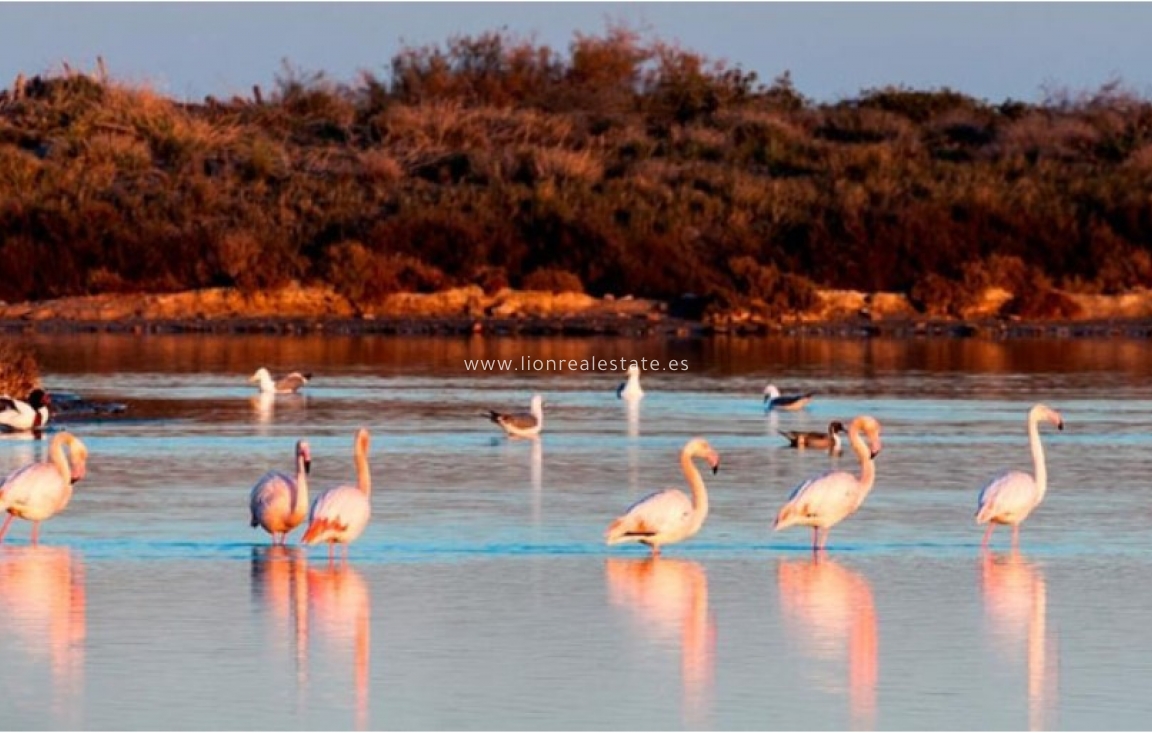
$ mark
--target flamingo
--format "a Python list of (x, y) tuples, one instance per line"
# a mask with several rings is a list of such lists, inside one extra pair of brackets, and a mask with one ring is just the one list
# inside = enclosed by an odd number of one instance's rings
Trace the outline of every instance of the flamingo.
[(312, 373), (293, 372), (280, 379), (274, 380), (267, 368), (261, 367), (249, 378), (248, 382), (258, 382), (261, 393), (274, 394), (289, 394), (296, 393), (299, 389), (310, 381)]
[(306, 441), (301, 440), (296, 443), (295, 455), (296, 467), (296, 478), (274, 470), (266, 472), (253, 487), (250, 494), (251, 527), (261, 526), (272, 535), (273, 544), (285, 544), (287, 534), (304, 521), (309, 510), (307, 478), (311, 464), (310, 447)]
[(988, 524), (981, 547), (988, 547), (995, 524), (1012, 525), (1012, 545), (1017, 547), (1019, 539), (1019, 526), (1042, 501), (1047, 490), (1047, 476), (1046, 463), (1039, 433), (1039, 422), (1045, 421), (1055, 425), (1059, 431), (1064, 429), (1064, 423), (1060, 413), (1042, 404), (1036, 404), (1029, 410), (1027, 423), (1035, 477), (1021, 471), (1009, 470), (995, 477), (981, 489), (978, 497), (977, 524)]
[[(31, 541), (33, 545), (38, 544), (40, 522), (53, 516), (67, 506), (71, 498), (74, 484), (85, 477), (88, 452), (86, 446), (70, 432), (60, 432), (52, 439), (49, 449), (50, 460), (28, 464), (8, 475), (0, 485), (0, 511), (7, 511), (8, 515), (0, 530), (1, 543), (13, 519), (19, 517), (33, 523)], [(67, 446), (69, 456), (64, 454)]]
[(689, 538), (696, 534), (704, 522), (709, 510), (708, 494), (700, 473), (693, 463), (694, 458), (704, 458), (715, 474), (719, 470), (720, 457), (703, 438), (693, 438), (682, 449), (680, 460), (682, 470), (690, 485), (692, 494), (691, 499), (680, 490), (668, 489), (654, 493), (637, 501), (623, 515), (612, 522), (606, 530), (606, 543), (610, 545), (633, 541), (648, 545), (653, 557), (659, 556), (661, 545), (676, 543)]
[(543, 426), (543, 397), (538, 394), (531, 398), (530, 413), (502, 413), (495, 411), (490, 411), (486, 414), (492, 422), (503, 428), (506, 434), (512, 437), (523, 437), (528, 438), (538, 436)]
[(368, 458), (370, 435), (367, 429), (361, 428), (356, 433), (354, 443), (354, 460), (357, 479), (357, 486), (343, 485), (327, 490), (314, 500), (309, 515), (309, 524), (301, 540), (303, 544), (309, 545), (327, 542), (329, 546), (329, 560), (333, 558), (334, 544), (344, 544), (344, 556), (347, 557), (347, 546), (362, 534), (371, 516), (371, 479)]
[(50, 417), (49, 406), (52, 398), (42, 389), (38, 388), (31, 391), (27, 402), (7, 396), (0, 396), (0, 427), (10, 431), (21, 432), (37, 430), (44, 427), (48, 422)]
[(617, 389), (617, 397), (621, 399), (630, 400), (635, 400), (643, 397), (644, 393), (639, 382), (640, 370), (638, 365), (634, 363), (628, 367), (627, 376), (627, 381), (621, 383)]
[(782, 395), (777, 387), (773, 384), (768, 384), (764, 391), (764, 404), (767, 411), (779, 410), (792, 412), (802, 410), (809, 404), (815, 393), (811, 392), (787, 395)]
[(777, 431), (790, 442), (790, 447), (797, 448), (810, 448), (827, 449), (831, 452), (840, 452), (842, 445), (838, 434), (846, 431), (841, 421), (832, 421), (829, 425), (827, 432), (781, 431)]
[[(874, 460), (881, 450), (880, 425), (872, 416), (857, 416), (848, 427), (849, 441), (861, 463), (861, 476), (857, 477), (846, 471), (831, 471), (806, 480), (794, 488), (776, 517), (774, 529), (778, 531), (797, 525), (811, 526), (813, 530), (813, 551), (824, 549), (830, 528), (857, 511), (873, 487), (875, 476)], [(861, 431), (868, 439), (867, 445), (861, 435)]]

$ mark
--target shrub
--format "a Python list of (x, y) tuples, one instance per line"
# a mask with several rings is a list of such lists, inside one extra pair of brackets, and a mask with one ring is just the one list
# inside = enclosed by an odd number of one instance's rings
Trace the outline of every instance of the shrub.
[(25, 399), (32, 390), (40, 386), (40, 377), (39, 366), (32, 348), (26, 344), (6, 339), (0, 339), (0, 394)]
[(546, 268), (531, 271), (523, 280), (521, 284), (522, 289), (536, 291), (545, 291), (558, 294), (567, 292), (576, 293), (584, 293), (584, 288), (578, 276), (566, 270)]

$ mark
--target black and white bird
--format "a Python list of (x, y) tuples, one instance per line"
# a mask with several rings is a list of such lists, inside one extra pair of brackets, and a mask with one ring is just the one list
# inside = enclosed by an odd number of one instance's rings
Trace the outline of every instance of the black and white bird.
[(26, 402), (6, 395), (0, 397), (0, 428), (10, 431), (23, 432), (41, 429), (48, 423), (50, 415), (49, 411), (50, 397), (42, 389), (38, 388), (31, 391)]

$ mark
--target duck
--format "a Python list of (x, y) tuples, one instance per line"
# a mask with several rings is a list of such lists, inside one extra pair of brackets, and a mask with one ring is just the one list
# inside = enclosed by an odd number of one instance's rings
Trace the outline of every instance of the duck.
[(49, 406), (51, 402), (49, 395), (42, 389), (36, 388), (31, 391), (26, 402), (6, 395), (0, 397), (0, 427), (9, 431), (22, 432), (37, 430), (42, 428), (48, 423), (50, 416)]
[(837, 420), (830, 423), (827, 432), (805, 431), (777, 431), (790, 442), (790, 447), (801, 449), (806, 448), (827, 449), (832, 452), (841, 451), (842, 445), (839, 434), (846, 432), (843, 423)]

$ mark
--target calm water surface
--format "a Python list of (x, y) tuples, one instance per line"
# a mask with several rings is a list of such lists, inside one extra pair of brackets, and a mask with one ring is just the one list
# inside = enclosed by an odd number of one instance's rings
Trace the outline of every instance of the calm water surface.
[[(486, 729), (1146, 728), (1152, 719), (1152, 541), (1152, 492), (1145, 469), (1152, 442), (1152, 345), (1139, 342), (735, 340), (686, 341), (108, 336), (35, 337), (48, 387), (131, 404), (129, 419), (74, 423), (91, 450), (90, 471), (66, 512), (43, 525), (44, 546), (28, 548), (29, 526), (18, 521), (0, 555), (0, 728)], [(267, 468), (291, 469), (294, 440), (306, 436), (313, 449), (312, 492), (352, 479), (352, 434), (362, 424), (373, 431), (374, 519), (344, 565), (329, 566), (323, 550), (269, 549), (267, 535), (247, 527), (247, 490)], [(806, 529), (771, 533), (770, 521), (794, 484), (833, 465), (855, 470), (855, 458), (787, 450), (776, 429), (816, 429), (863, 412), (875, 415), (885, 427), (876, 487), (860, 512), (832, 531), (827, 557), (814, 562)], [(707, 479), (713, 509), (700, 535), (652, 562), (640, 546), (603, 547), (600, 537), (608, 521), (648, 490), (683, 485), (677, 450), (693, 435), (707, 436), (724, 459), (721, 473)], [(1027, 407), (1040, 399), (1064, 412), (1066, 432), (1045, 431), (1050, 477), (1049, 496), (1024, 527), (1021, 552), (1009, 553), (1005, 533), (984, 556), (972, 518), (978, 487), (999, 468), (1031, 468), (1024, 423)], [(646, 397), (635, 411), (614, 398), (618, 373), (469, 373), (463, 359), (536, 357), (688, 359), (689, 372), (645, 374)], [(536, 390), (546, 396), (546, 430), (541, 441), (506, 441), (480, 414), (488, 408), (523, 408)], [(260, 400), (245, 380), (259, 365), (315, 371), (306, 395)], [(758, 396), (768, 382), (821, 393), (805, 413), (764, 417)], [(0, 472), (44, 456), (47, 441), (0, 439)]]

